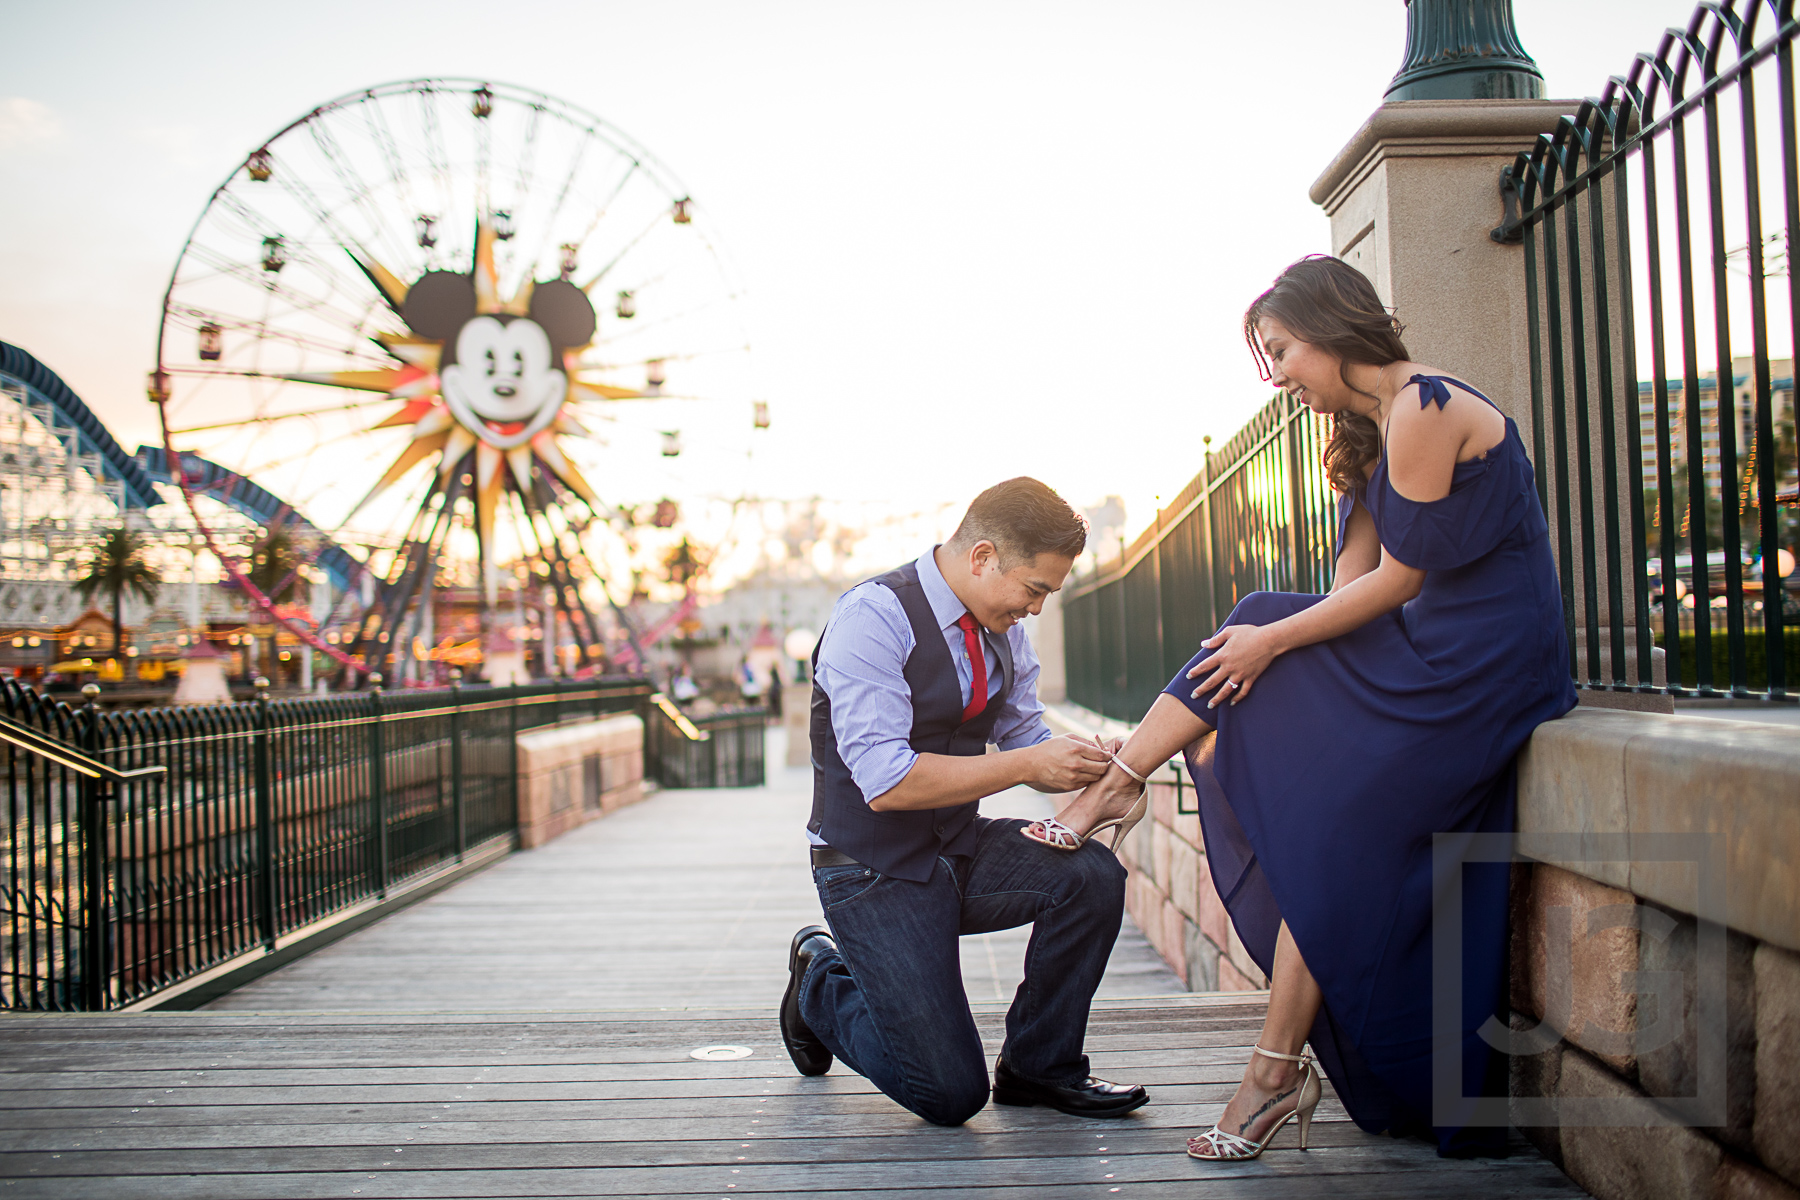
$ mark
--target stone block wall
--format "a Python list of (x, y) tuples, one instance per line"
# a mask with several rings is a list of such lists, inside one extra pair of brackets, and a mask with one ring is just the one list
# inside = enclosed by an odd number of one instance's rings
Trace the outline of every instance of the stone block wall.
[[(1601, 1200), (1800, 1196), (1800, 735), (1785, 727), (1585, 707), (1540, 728), (1519, 760), (1518, 825), (1512, 899), (1510, 1023), (1520, 1033), (1549, 1022), (1555, 1045), (1510, 1063), (1515, 1123), (1548, 1157)], [(1191, 787), (1163, 769), (1153, 778), (1150, 812), (1123, 844), (1129, 915), (1192, 990), (1245, 990), (1267, 986), (1238, 941), (1211, 881)], [(1127, 728), (1063, 705), (1048, 714), (1056, 731), (1123, 736)], [(1631, 1120), (1598, 1122), (1579, 1117), (1566, 1101), (1621, 1100), (1637, 1105)], [(1715, 1124), (1686, 1124), (1670, 1102), (1703, 1095), (1723, 1097)], [(1719, 886), (1700, 887), (1701, 866), (1669, 852), (1671, 834), (1709, 858)], [(1723, 947), (1717, 960), (1703, 958), (1701, 946)]]
[[(1545, 1100), (1557, 1121), (1520, 1129), (1577, 1182), (1604, 1200), (1644, 1197), (1800, 1197), (1800, 879), (1800, 734), (1775, 726), (1583, 708), (1539, 730), (1520, 760), (1518, 848), (1533, 859), (1514, 865), (1511, 1004), (1514, 1030), (1532, 1029), (1545, 1020), (1563, 1036), (1549, 1050), (1511, 1062), (1514, 1101)], [(1586, 1121), (1566, 1101), (1620, 1099), (1641, 1104), (1643, 1117), (1630, 1124)], [(1684, 1124), (1669, 1102), (1705, 1096), (1722, 1099), (1717, 1125)], [(1684, 835), (1712, 864), (1669, 860), (1668, 835)], [(1706, 869), (1723, 874), (1710, 897), (1700, 883)], [(1709, 941), (1723, 953), (1706, 960), (1698, 948)]]
[(518, 827), (520, 848), (536, 847), (578, 826), (643, 798), (643, 722), (635, 714), (621, 714), (598, 720), (521, 733), (518, 737)]
[[(1712, 1047), (1699, 1045), (1697, 918), (1549, 864), (1529, 863), (1515, 867), (1512, 1001), (1514, 1030), (1531, 1029), (1548, 1016), (1554, 1026), (1565, 1024), (1560, 1042), (1540, 1054), (1513, 1059), (1511, 1092), (1515, 1098), (1658, 1100), (1696, 1097), (1704, 1086), (1723, 1084), (1723, 1125), (1590, 1125), (1571, 1116), (1554, 1125), (1522, 1127), (1522, 1131), (1571, 1177), (1599, 1197), (1800, 1197), (1800, 1082), (1793, 1071), (1800, 1058), (1800, 955), (1729, 929), (1711, 931), (1724, 937), (1723, 1012), (1707, 1016), (1724, 1024), (1724, 1037)], [(1637, 922), (1588, 932), (1589, 914), (1618, 912), (1614, 905), (1638, 909)], [(1545, 1004), (1556, 972), (1566, 972), (1571, 1000), (1566, 1016)], [(1671, 1034), (1637, 1037), (1665, 1021)]]
[[(1267, 988), (1266, 980), (1239, 939), (1213, 883), (1200, 831), (1195, 794), (1190, 783), (1175, 784), (1173, 772), (1165, 768), (1153, 776), (1148, 813), (1119, 848), (1119, 860), (1128, 868), (1126, 899), (1128, 915), (1154, 948), (1192, 991), (1249, 991)], [(1128, 727), (1069, 705), (1054, 705), (1045, 712), (1048, 724), (1057, 734), (1126, 736)]]
[(1128, 869), (1127, 910), (1148, 941), (1193, 991), (1244, 991), (1265, 988), (1266, 980), (1242, 946), (1214, 886), (1202, 843), (1192, 787), (1153, 782), (1149, 812), (1120, 847), (1119, 856)]

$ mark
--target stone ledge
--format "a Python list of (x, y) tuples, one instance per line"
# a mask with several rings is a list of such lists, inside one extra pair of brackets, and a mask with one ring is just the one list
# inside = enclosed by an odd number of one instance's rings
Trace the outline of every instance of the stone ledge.
[(1579, 100), (1424, 100), (1389, 103), (1377, 108), (1342, 148), (1308, 192), (1312, 201), (1332, 212), (1366, 171), (1365, 162), (1380, 157), (1386, 143), (1428, 142), (1432, 155), (1467, 154), (1512, 156), (1539, 134), (1553, 131), (1562, 115), (1574, 113)]
[(517, 822), (520, 849), (533, 849), (585, 823), (643, 799), (642, 720), (634, 714), (622, 714), (523, 734), (518, 737)]
[(1657, 862), (1648, 848), (1642, 862), (1600, 861), (1602, 835), (1639, 835), (1704, 834), (1723, 838), (1724, 911), (1695, 913), (1776, 946), (1800, 948), (1800, 732), (1767, 724), (1580, 708), (1538, 729), (1520, 758), (1518, 826), (1521, 852), (1530, 853), (1533, 834), (1577, 834), (1596, 851), (1591, 859), (1555, 864), (1687, 914), (1699, 907), (1693, 864)]
[(578, 762), (597, 753), (607, 755), (636, 752), (642, 749), (643, 721), (634, 714), (617, 714), (602, 719), (525, 732), (518, 734), (519, 772), (522, 777)]

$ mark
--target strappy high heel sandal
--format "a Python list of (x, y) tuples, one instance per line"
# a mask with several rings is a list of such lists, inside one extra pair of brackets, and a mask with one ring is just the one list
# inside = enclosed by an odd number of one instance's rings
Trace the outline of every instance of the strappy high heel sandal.
[(1300, 1149), (1306, 1150), (1311, 1120), (1322, 1093), (1315, 1060), (1307, 1054), (1291, 1055), (1272, 1052), (1256, 1045), (1253, 1052), (1272, 1058), (1301, 1063), (1301, 1073), (1298, 1106), (1280, 1118), (1259, 1143), (1222, 1130), (1216, 1125), (1210, 1130), (1189, 1140), (1187, 1153), (1190, 1157), (1206, 1161), (1245, 1161), (1259, 1157), (1289, 1120), (1298, 1117)]
[(1117, 829), (1108, 847), (1116, 854), (1119, 846), (1132, 829), (1146, 814), (1148, 802), (1148, 778), (1137, 773), (1114, 754), (1110, 760), (1140, 785), (1138, 797), (1132, 808), (1123, 816), (1098, 823), (1084, 836), (1054, 818), (1046, 818), (1036, 823), (1043, 828), (1043, 836), (1033, 836), (1028, 825), (1020, 830), (1022, 835), (1033, 842), (1063, 851), (1078, 851), (1084, 843), (1110, 828)]

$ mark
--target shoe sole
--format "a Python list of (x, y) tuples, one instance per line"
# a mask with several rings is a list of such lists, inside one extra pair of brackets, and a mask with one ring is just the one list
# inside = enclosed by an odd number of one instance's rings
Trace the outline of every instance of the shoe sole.
[(1074, 1109), (1063, 1108), (1031, 1093), (999, 1088), (994, 1088), (993, 1099), (996, 1104), (1019, 1107), (1046, 1106), (1068, 1115), (1104, 1119), (1112, 1118), (1124, 1115), (1135, 1110), (1148, 1102), (1147, 1094), (1121, 1106), (1102, 1110)]
[[(814, 925), (805, 927), (796, 933), (790, 945), (789, 966), (789, 980), (778, 1013), (785, 1015), (801, 982), (801, 975), (796, 971), (799, 949), (803, 942), (817, 934), (829, 935), (829, 929)], [(825, 1065), (817, 1070), (810, 1070), (802, 1064), (800, 1057), (789, 1037), (784, 1023), (782, 1030), (783, 1042), (797, 1071), (804, 1076), (818, 1076), (828, 1072), (833, 1060), (831, 1054), (826, 1050)]]

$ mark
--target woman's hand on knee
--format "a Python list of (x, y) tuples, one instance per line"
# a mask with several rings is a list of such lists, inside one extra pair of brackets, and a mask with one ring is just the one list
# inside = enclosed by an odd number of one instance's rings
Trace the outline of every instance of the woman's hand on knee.
[(1224, 700), (1235, 706), (1248, 695), (1257, 679), (1281, 651), (1274, 635), (1265, 627), (1250, 625), (1226, 626), (1202, 643), (1203, 647), (1214, 650), (1213, 654), (1187, 672), (1188, 678), (1199, 680), (1191, 695), (1197, 700), (1208, 692), (1212, 693), (1207, 708), (1215, 708)]

